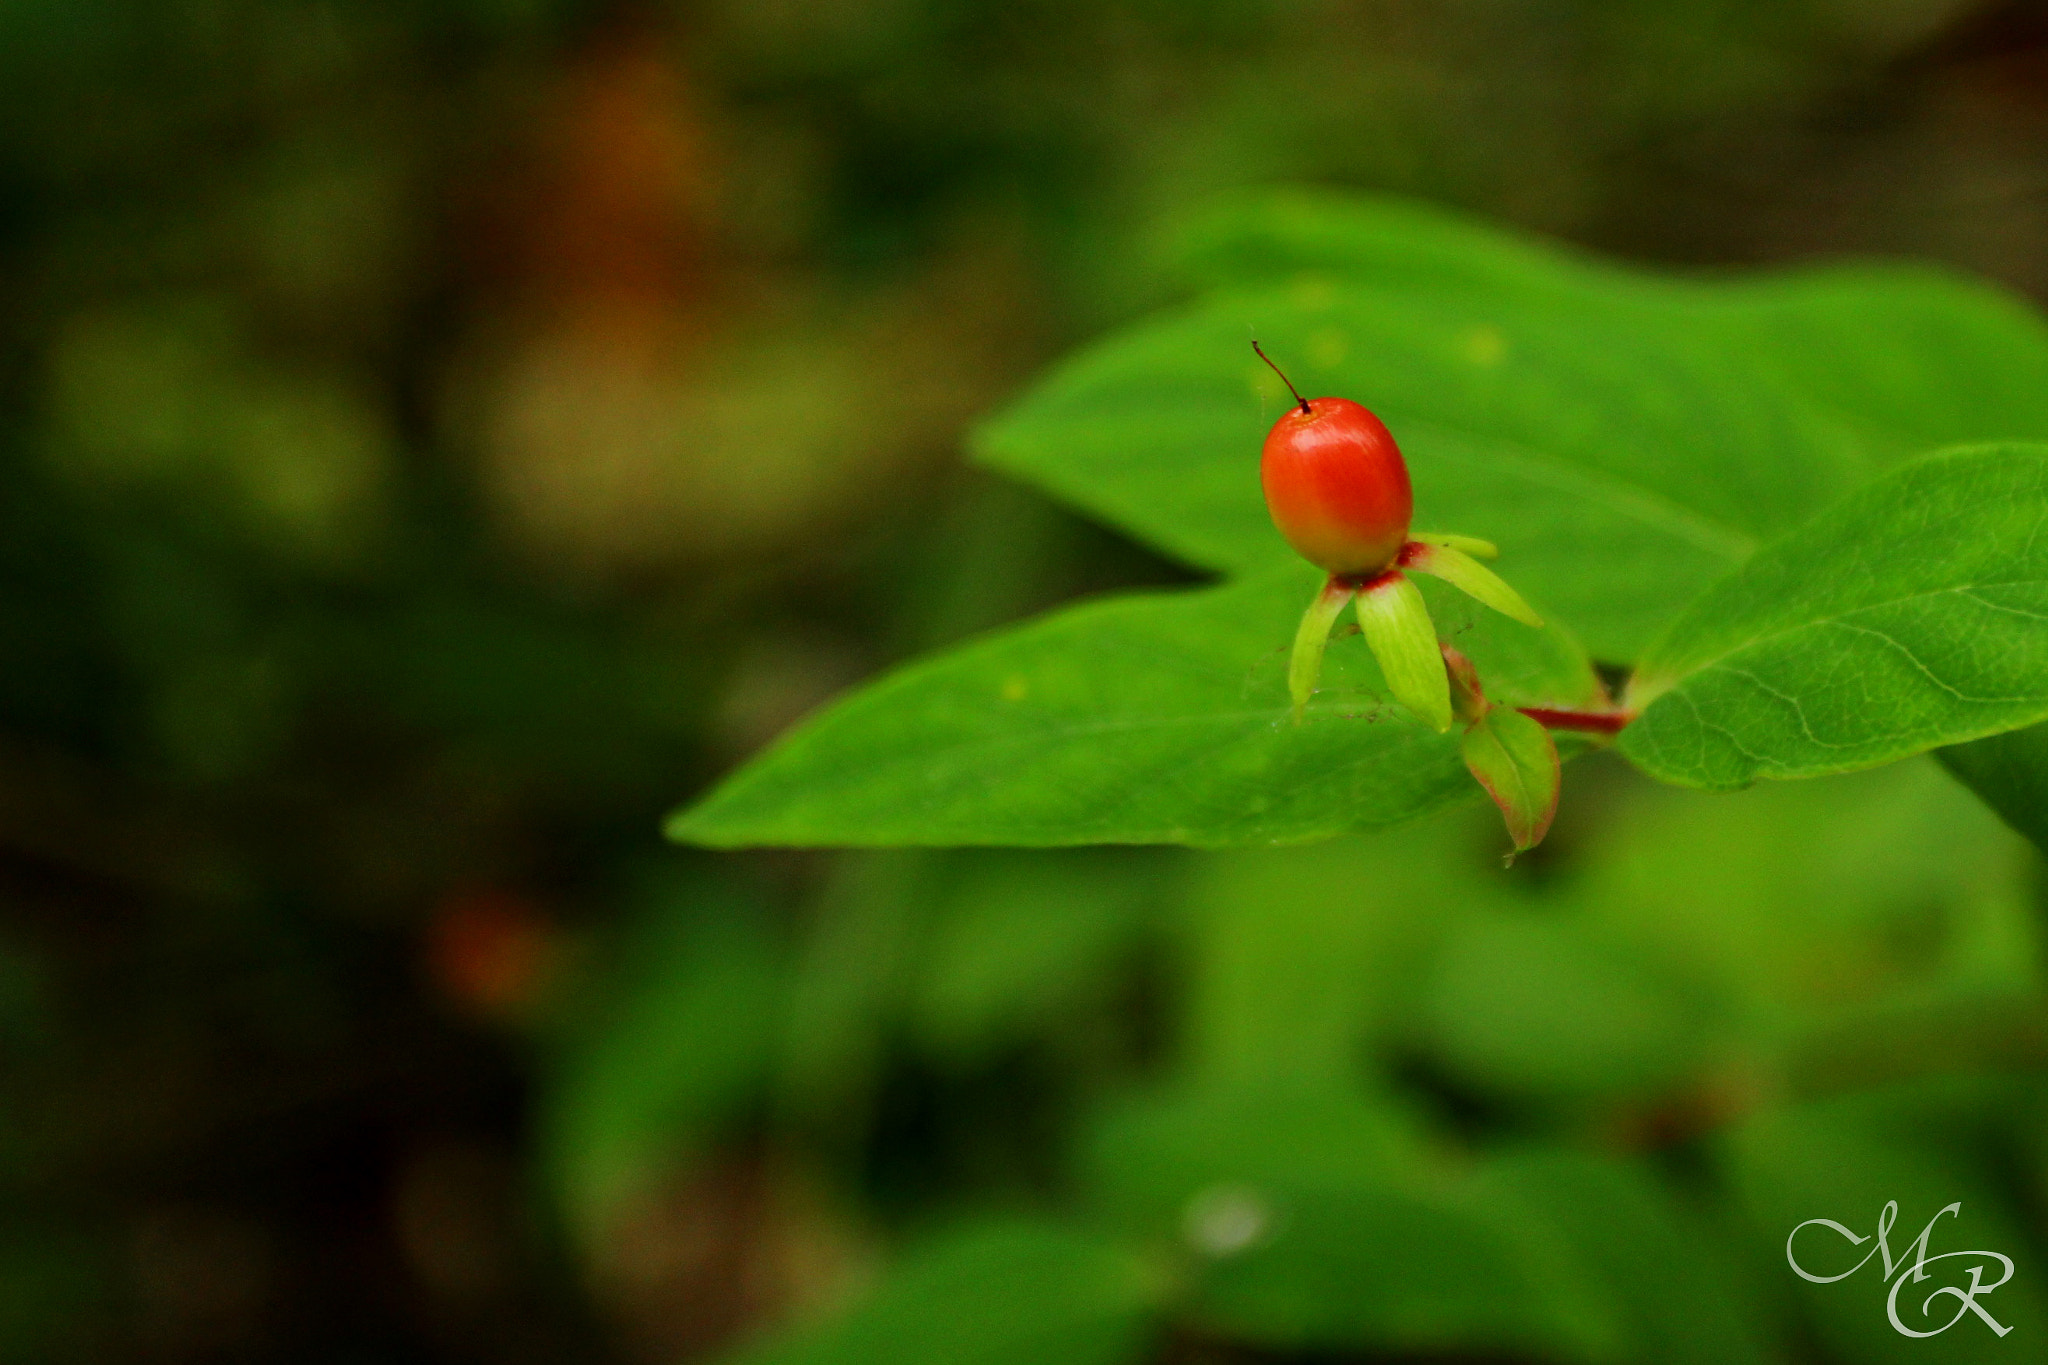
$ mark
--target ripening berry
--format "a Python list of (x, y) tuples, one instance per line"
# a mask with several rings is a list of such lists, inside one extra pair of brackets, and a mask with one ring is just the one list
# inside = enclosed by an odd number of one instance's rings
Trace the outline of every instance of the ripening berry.
[(1277, 421), (1264, 442), (1260, 474), (1269, 511), (1279, 531), (1302, 556), (1334, 576), (1366, 579), (1392, 567), (1408, 538), (1413, 502), (1408, 471), (1392, 435), (1372, 412), (1348, 398), (1327, 397), (1298, 403)]
[(1517, 852), (1534, 846), (1546, 832), (1556, 804), (1558, 757), (1542, 718), (1566, 714), (1490, 706), (1471, 660), (1438, 640), (1427, 603), (1409, 576), (1417, 573), (1435, 576), (1497, 611), (1538, 630), (1544, 623), (1514, 589), (1477, 561), (1499, 553), (1491, 543), (1462, 535), (1410, 531), (1413, 498), (1405, 461), (1388, 429), (1365, 406), (1339, 397), (1306, 400), (1254, 341), (1253, 349), (1285, 382), (1296, 403), (1271, 429), (1262, 448), (1261, 478), (1271, 519), (1294, 549), (1329, 576), (1303, 615), (1293, 646), (1287, 678), (1294, 724), (1301, 725), (1316, 689), (1330, 630), (1347, 605), (1352, 606), (1390, 694), (1420, 722), (1441, 733), (1460, 720), (1468, 727), (1461, 747), (1468, 767), (1501, 808)]

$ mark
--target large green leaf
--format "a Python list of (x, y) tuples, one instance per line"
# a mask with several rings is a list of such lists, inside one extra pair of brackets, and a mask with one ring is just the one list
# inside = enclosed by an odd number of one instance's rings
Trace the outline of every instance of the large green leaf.
[(1197, 564), (1243, 572), (1291, 557), (1256, 493), (1258, 450), (1280, 403), (1246, 344), (1248, 319), (1306, 392), (1357, 397), (1376, 409), (1401, 442), (1416, 486), (1418, 524), (1484, 537), (1505, 547), (1504, 574), (1571, 626), (1598, 656), (1628, 660), (1681, 605), (1767, 537), (1848, 488), (1862, 471), (1851, 436), (1838, 425), (1756, 383), (1746, 370), (1672, 327), (1663, 330), (1500, 298), (1370, 289), (1332, 280), (1311, 288), (1227, 293), (1083, 352), (977, 437), (981, 458), (1041, 485)]
[(1533, 302), (1564, 310), (1619, 309), (1686, 317), (1686, 326), (1711, 332), (1716, 345), (1853, 426), (1878, 458), (1986, 438), (2048, 438), (2048, 328), (2034, 309), (1988, 284), (1939, 267), (1907, 262), (1836, 264), (1751, 278), (1653, 273), (1524, 238), (1423, 202), (1303, 190), (1264, 191), (1198, 219), (1178, 233), (1177, 252), (1190, 275), (1215, 290), (1266, 282), (1273, 287), (1334, 275), (1375, 287), (1419, 288)]
[(1921, 751), (2023, 726), (2048, 716), (2048, 446), (1993, 446), (1946, 453), (1914, 462), (1869, 485), (1749, 561), (1689, 609), (1647, 656), (1634, 691), (1644, 713), (1623, 733), (1622, 748), (1638, 765), (1667, 780), (1710, 788), (1735, 788), (1761, 777), (1803, 777), (1873, 766)]
[[(840, 702), (806, 723), (668, 826), (675, 838), (717, 846), (1154, 843), (1212, 846), (1306, 840), (1399, 821), (1474, 794), (1454, 737), (1435, 734), (1389, 703), (1371, 655), (1355, 632), (1331, 644), (1320, 692), (1303, 725), (1291, 725), (1285, 675), (1287, 643), (1319, 577), (1302, 565), (1287, 565), (1224, 588), (1086, 603), (908, 667)], [(1531, 631), (1431, 583), (1425, 589), (1439, 625), (1475, 661), (1500, 700), (1587, 704), (1598, 689), (1581, 653), (1560, 633)]]
[(1960, 439), (2048, 436), (2048, 330), (2022, 306), (1986, 288), (1926, 268), (1857, 266), (1718, 284), (1598, 264), (1409, 204), (1296, 195), (1264, 200), (1199, 228), (1194, 253), (1216, 290), (1199, 304), (1086, 349), (977, 435), (978, 454), (1200, 565), (1240, 570), (1287, 555), (1251, 488), (1260, 440), (1281, 403), (1278, 386), (1246, 351), (1253, 328), (1306, 389), (1360, 398), (1382, 413), (1410, 458), (1421, 524), (1495, 538), (1510, 551), (1514, 581), (1545, 601), (1602, 659), (1629, 662), (1685, 602), (1753, 548), (1900, 456)]
[(1163, 1284), (1142, 1262), (1113, 1244), (1056, 1223), (1015, 1218), (972, 1225), (940, 1237), (911, 1253), (870, 1297), (837, 1322), (744, 1351), (735, 1359), (750, 1365), (1085, 1365), (1113, 1365), (1142, 1358)]

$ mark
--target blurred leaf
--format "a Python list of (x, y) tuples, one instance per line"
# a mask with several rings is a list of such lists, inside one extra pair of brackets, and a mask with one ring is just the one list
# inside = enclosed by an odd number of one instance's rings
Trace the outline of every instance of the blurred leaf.
[(1923, 759), (1800, 783), (1769, 783), (1732, 795), (1642, 785), (1597, 824), (1570, 892), (1570, 906), (1603, 936), (1635, 946), (1643, 960), (1674, 963), (1707, 988), (1729, 1038), (1775, 1050), (1815, 1032), (1838, 1033), (1859, 1070), (1881, 1070), (1959, 1040), (1941, 1028), (1921, 1036), (1922, 1050), (1909, 1052), (1876, 1028), (1870, 1012), (1950, 1002), (2027, 999), (2039, 992), (2039, 934), (2027, 891), (2025, 848), (1984, 807)]
[(1187, 913), (1177, 920), (1186, 968), (1180, 1053), (1185, 1074), (1201, 1084), (1234, 1090), (1303, 1081), (1315, 1086), (1356, 1086), (1362, 1049), (1387, 1046), (1409, 1030), (1414, 987), (1443, 928), (1496, 894), (1497, 864), (1472, 837), (1471, 820), (1445, 817), (1376, 836), (1335, 840), (1305, 848), (1250, 850), (1196, 859)]
[(1156, 1275), (1123, 1249), (1061, 1224), (1018, 1219), (977, 1223), (936, 1239), (907, 1255), (873, 1294), (842, 1319), (822, 1328), (740, 1353), (734, 1365), (1095, 1365), (1141, 1360), (1146, 1350), (1160, 1285)]
[(955, 856), (956, 873), (921, 965), (912, 1002), (913, 1017), (926, 1048), (943, 1057), (969, 1062), (1046, 1025), (1102, 987), (1118, 959), (1129, 952), (1159, 893), (1155, 882), (1163, 869), (1154, 860), (1102, 854), (1007, 854), (983, 852)]
[[(1886, 1318), (1887, 1285), (1878, 1257), (1839, 1283), (1815, 1284), (1799, 1279), (1785, 1262), (1786, 1239), (1808, 1219), (1828, 1218), (1870, 1238), (1885, 1204), (1896, 1199), (1900, 1210), (1887, 1239), (1896, 1262), (1942, 1208), (1959, 1201), (1962, 1209), (1934, 1224), (1929, 1255), (1978, 1248), (2023, 1257), (2032, 1246), (1982, 1156), (1941, 1131), (1975, 1108), (1968, 1090), (1952, 1086), (1854, 1096), (1765, 1115), (1728, 1136), (1723, 1157), (1754, 1229), (1756, 1256), (1795, 1293), (1814, 1332), (1830, 1354), (1854, 1365), (1929, 1362), (2010, 1361), (2016, 1344), (2048, 1332), (2048, 1301), (2023, 1270), (1980, 1302), (2013, 1336), (2002, 1339), (1972, 1315), (1941, 1335), (1918, 1340), (1900, 1334)], [(1856, 1248), (1824, 1229), (1812, 1229), (1800, 1241), (1801, 1265), (1819, 1275), (1847, 1269), (1871, 1244)], [(1926, 1295), (1944, 1284), (1968, 1283), (1965, 1273), (1934, 1265), (1924, 1286), (1909, 1286), (1899, 1297), (1900, 1320), (1919, 1330), (1945, 1321), (1952, 1299), (1935, 1299), (1932, 1319), (1915, 1315)]]
[(1884, 476), (1753, 558), (1696, 603), (1652, 649), (1632, 690), (1647, 703), (1619, 744), (1629, 758), (1664, 780), (1717, 789), (1740, 787), (1760, 777), (1806, 777), (1872, 766), (1934, 747), (2034, 723), (2048, 710), (2048, 447), (1990, 446), (1930, 456)]
[(820, 896), (793, 970), (780, 1080), (781, 1102), (806, 1117), (857, 1130), (877, 1079), (887, 1031), (900, 1020), (917, 951), (936, 901), (937, 855), (919, 849), (849, 855), (839, 860)]
[(1618, 1307), (1634, 1359), (1664, 1365), (1760, 1365), (1785, 1358), (1772, 1340), (1778, 1333), (1755, 1286), (1739, 1273), (1733, 1252), (1699, 1214), (1686, 1206), (1647, 1164), (1552, 1147), (1521, 1150), (1489, 1162), (1477, 1178), (1481, 1198), (1524, 1208), (1553, 1226)]
[(1674, 1084), (1701, 1061), (1715, 1020), (1707, 1001), (1646, 953), (1573, 921), (1520, 913), (1477, 916), (1451, 931), (1425, 989), (1423, 1009), (1429, 1047), (1460, 1077), (1490, 1090), (1516, 1097), (1576, 1099)]
[[(1323, 690), (1306, 726), (1289, 725), (1283, 654), (1301, 607), (1318, 585), (1313, 571), (1299, 565), (1216, 590), (1088, 603), (909, 666), (818, 714), (669, 825), (670, 837), (711, 845), (1188, 843), (1200, 846), (1303, 840), (1406, 819), (1465, 797), (1472, 789), (1453, 738), (1435, 734), (1390, 707), (1367, 719), (1380, 679), (1360, 639), (1339, 640), (1329, 651)], [(1470, 622), (1459, 642), (1505, 701), (1590, 700), (1598, 685), (1567, 639), (1459, 606), (1441, 591), (1432, 603), (1442, 630)]]
[(765, 1087), (783, 1004), (784, 966), (756, 916), (719, 889), (682, 881), (654, 900), (636, 937), (628, 941), (611, 971), (589, 989), (599, 1004), (557, 1065), (545, 1093), (542, 1126), (547, 1173), (573, 1224), (583, 1231), (599, 1225), (620, 1205), (685, 1162), (734, 1122), (748, 1098)]
[(1936, 752), (1941, 762), (2013, 827), (2048, 852), (2048, 723), (2005, 732)]
[(1370, 1191), (1271, 1192), (1270, 1232), (1243, 1249), (1214, 1257), (1198, 1279), (1191, 1309), (1197, 1322), (1213, 1332), (1280, 1350), (1364, 1348), (1395, 1352), (1512, 1352), (1571, 1361), (1609, 1361), (1623, 1359), (1622, 1326), (1605, 1296), (1543, 1222), (1470, 1193), (1388, 1187)]
[[(1185, 1240), (1199, 1250), (1230, 1237), (1207, 1216), (1228, 1213), (1215, 1200), (1239, 1200), (1238, 1216), (1257, 1224), (1279, 1189), (1298, 1197), (1379, 1189), (1418, 1161), (1421, 1138), (1413, 1119), (1389, 1103), (1334, 1084), (1248, 1082), (1235, 1085), (1195, 1084), (1125, 1098), (1106, 1110), (1087, 1131), (1077, 1162), (1090, 1205), (1116, 1225), (1154, 1236)], [(1246, 1224), (1244, 1238), (1257, 1236), (1257, 1229)]]

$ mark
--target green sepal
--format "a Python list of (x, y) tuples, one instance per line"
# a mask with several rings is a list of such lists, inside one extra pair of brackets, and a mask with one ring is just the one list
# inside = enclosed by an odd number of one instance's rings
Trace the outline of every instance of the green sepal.
[(1357, 590), (1352, 586), (1333, 578), (1328, 580), (1304, 613), (1296, 635), (1290, 660), (1288, 680), (1295, 725), (1302, 722), (1306, 707), (1316, 688), (1329, 635), (1335, 621)]
[(1499, 557), (1499, 549), (1494, 543), (1479, 538), (1450, 533), (1414, 531), (1409, 532), (1409, 541), (1457, 551), (1478, 559), (1493, 560)]
[(1390, 572), (1358, 592), (1355, 603), (1361, 628), (1395, 699), (1431, 728), (1443, 733), (1450, 728), (1452, 715), (1449, 685), (1432, 620), (1419, 589), (1400, 572)]
[(1460, 745), (1468, 768), (1500, 809), (1517, 854), (1537, 846), (1545, 836), (1556, 811), (1560, 784), (1560, 763), (1554, 742), (1542, 724), (1509, 707), (1494, 707), (1467, 730)]
[(1543, 629), (1543, 621), (1523, 599), (1506, 582), (1460, 549), (1412, 538), (1401, 560), (1403, 568), (1431, 574), (1444, 580), (1489, 607), (1534, 628)]

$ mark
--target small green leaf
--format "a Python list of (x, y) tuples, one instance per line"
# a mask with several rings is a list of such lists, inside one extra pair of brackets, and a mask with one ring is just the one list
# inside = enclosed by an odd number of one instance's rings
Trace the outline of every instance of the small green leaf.
[(1940, 750), (1937, 755), (1943, 764), (2012, 826), (2048, 852), (2048, 724), (2038, 724)]
[[(1090, 602), (911, 665), (824, 710), (669, 824), (672, 837), (716, 846), (789, 845), (1184, 843), (1204, 846), (1301, 841), (1402, 821), (1457, 801), (1472, 788), (1453, 740), (1433, 733), (1388, 704), (1386, 685), (1357, 634), (1333, 640), (1324, 664), (1325, 685), (1302, 725), (1291, 724), (1285, 667), (1289, 633), (1320, 577), (1299, 563), (1225, 588)], [(1564, 636), (1508, 623), (1442, 589), (1430, 610), (1481, 670), (1495, 696), (1511, 704), (1583, 704), (1599, 692), (1586, 660)]]
[(1105, 1365), (1140, 1360), (1147, 1349), (1162, 1280), (1125, 1249), (1070, 1227), (1044, 1220), (1004, 1219), (958, 1229), (911, 1252), (871, 1296), (836, 1323), (750, 1348), (733, 1358), (733, 1365)]
[(1395, 700), (1428, 726), (1441, 733), (1449, 730), (1452, 718), (1449, 687), (1434, 625), (1419, 589), (1404, 575), (1394, 572), (1359, 592), (1354, 600), (1359, 624)]
[(1622, 733), (1621, 748), (1637, 765), (1666, 780), (1722, 790), (1763, 778), (1805, 777), (1872, 766), (1929, 749), (2031, 724), (2048, 715), (2048, 447), (2009, 445), (1948, 452), (1911, 463), (1874, 482), (1759, 554), (1698, 601), (1648, 654), (1633, 692), (1644, 713)]
[(1555, 814), (1560, 784), (1560, 762), (1554, 742), (1543, 725), (1509, 708), (1494, 708), (1468, 728), (1461, 741), (1461, 751), (1469, 769), (1500, 809), (1516, 851), (1525, 851), (1541, 843)]

